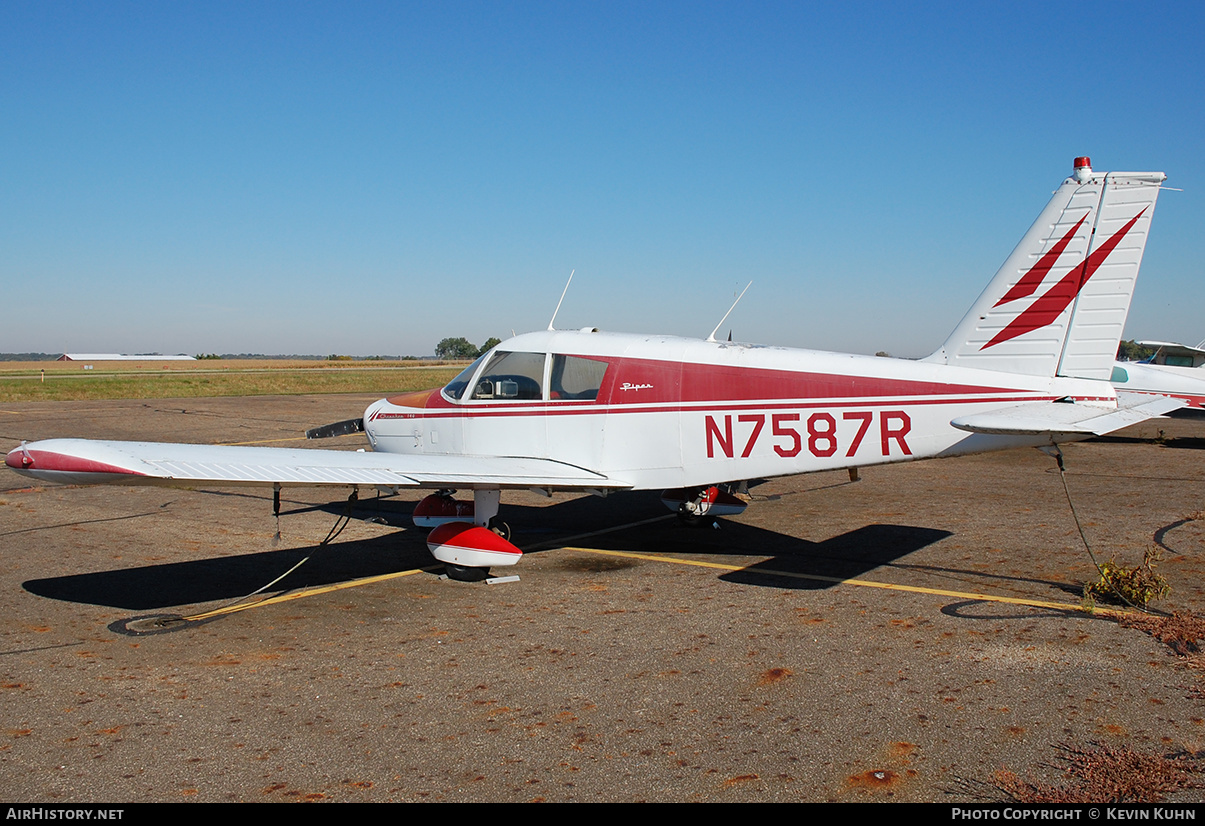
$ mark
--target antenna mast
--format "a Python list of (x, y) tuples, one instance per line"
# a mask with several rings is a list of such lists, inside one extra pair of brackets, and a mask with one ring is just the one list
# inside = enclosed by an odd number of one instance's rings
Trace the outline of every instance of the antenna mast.
[(751, 280), (740, 294), (729, 309), (706, 340), (709, 342), (715, 342), (715, 335), (729, 315), (736, 306), (752, 284)]
[(547, 329), (550, 331), (554, 330), (553, 324), (562, 302), (566, 294), (576, 269), (572, 270), (568, 280), (564, 288), (560, 299), (557, 304)]

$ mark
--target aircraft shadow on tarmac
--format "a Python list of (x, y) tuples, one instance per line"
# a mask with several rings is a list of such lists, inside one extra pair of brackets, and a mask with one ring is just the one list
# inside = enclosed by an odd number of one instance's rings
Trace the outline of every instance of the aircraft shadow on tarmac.
[[(949, 531), (917, 527), (873, 524), (820, 542), (809, 541), (732, 520), (702, 520), (692, 525), (684, 524), (663, 508), (657, 495), (646, 492), (622, 492), (603, 498), (584, 496), (542, 507), (506, 504), (504, 515), (514, 530), (514, 541), (531, 556), (564, 544), (616, 552), (668, 554), (712, 554), (730, 557), (755, 556), (761, 560), (741, 570), (721, 575), (722, 580), (749, 585), (798, 589), (823, 589), (892, 562), (952, 535)], [(412, 504), (384, 499), (363, 501), (362, 508), (391, 524), (409, 525)], [(576, 557), (561, 566), (589, 573), (641, 563)], [(572, 536), (635, 522), (642, 524), (576, 540)], [(326, 507), (332, 515), (341, 512), (338, 503)], [(551, 537), (541, 542), (540, 534)], [(555, 538), (569, 536), (568, 542)]]
[[(514, 528), (514, 541), (520, 546), (552, 550), (563, 545), (621, 552), (758, 557), (758, 561), (743, 569), (720, 575), (721, 580), (753, 586), (801, 589), (824, 589), (892, 562), (951, 535), (948, 531), (918, 527), (872, 524), (817, 543), (734, 521), (720, 520), (718, 530), (709, 522), (696, 526), (683, 525), (650, 494), (622, 493), (601, 500), (587, 496), (539, 507), (507, 504), (505, 515)], [(142, 611), (236, 599), (251, 593), (310, 554), (310, 561), (273, 587), (272, 591), (302, 589), (417, 568), (439, 569), (425, 546), (426, 531), (411, 528), (368, 539), (302, 547), (25, 581), (26, 591), (50, 599)], [(373, 498), (358, 504), (352, 518), (372, 519), (401, 527), (408, 524), (413, 502)], [(650, 562), (574, 553), (558, 559), (557, 567), (586, 575)], [(289, 514), (314, 509), (342, 515), (344, 502), (282, 511), (283, 532), (289, 537)], [(632, 525), (602, 534), (573, 538), (618, 525)], [(547, 552), (535, 549), (524, 555), (532, 556)]]

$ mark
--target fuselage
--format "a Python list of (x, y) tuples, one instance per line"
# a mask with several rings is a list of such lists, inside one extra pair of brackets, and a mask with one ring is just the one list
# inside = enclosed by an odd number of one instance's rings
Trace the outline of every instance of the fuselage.
[(1205, 410), (1205, 367), (1188, 367), (1138, 362), (1117, 362), (1113, 367), (1112, 382), (1117, 390), (1155, 395), (1163, 395), (1185, 400), (1189, 409)]
[(672, 488), (971, 453), (1046, 443), (1048, 439), (967, 433), (950, 425), (952, 418), (1012, 404), (1066, 398), (1107, 407), (1116, 405), (1114, 389), (1104, 381), (1026, 375), (905, 360), (671, 337), (576, 331), (546, 331), (522, 335), (501, 344), (441, 390), (391, 397), (372, 404), (364, 414), (365, 431), (374, 450), (393, 453), (540, 457), (584, 468), (639, 489)]

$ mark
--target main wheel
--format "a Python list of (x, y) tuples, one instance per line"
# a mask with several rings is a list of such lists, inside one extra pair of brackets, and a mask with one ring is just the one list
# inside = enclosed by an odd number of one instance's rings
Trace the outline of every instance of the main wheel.
[(468, 582), (477, 582), (486, 579), (489, 575), (489, 568), (476, 567), (461, 565), (450, 563), (445, 563), (445, 572), (449, 578), (457, 581)]

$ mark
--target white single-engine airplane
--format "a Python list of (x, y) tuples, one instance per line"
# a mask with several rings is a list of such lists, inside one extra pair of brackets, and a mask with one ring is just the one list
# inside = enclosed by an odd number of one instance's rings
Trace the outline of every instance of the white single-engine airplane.
[[(79, 484), (104, 483), (191, 486), (202, 484), (322, 485), (435, 489), (414, 510), (415, 523), (432, 529), (427, 545), (454, 577), (479, 578), (490, 565), (513, 565), (522, 556), (496, 521), (503, 489), (605, 492), (618, 489), (666, 489), (665, 502), (688, 515), (739, 513), (745, 504), (718, 487), (735, 481), (1073, 441), (1099, 435), (1177, 408), (1183, 401), (1116, 393), (1109, 381), (1164, 173), (1094, 173), (1087, 158), (1076, 158), (1074, 173), (1062, 185), (946, 342), (930, 357), (914, 361), (662, 336), (550, 330), (516, 336), (482, 356), (442, 389), (390, 397), (369, 405), (362, 418), (318, 429), (317, 436), (363, 429), (372, 452), (56, 439), (23, 444), (6, 454), (7, 467), (39, 480)], [(472, 489), (473, 502), (452, 500), (448, 489)]]
[(1133, 362), (1115, 362), (1110, 380), (1118, 391), (1168, 396), (1184, 400), (1188, 411), (1198, 415), (1205, 411), (1205, 350), (1201, 349), (1205, 342), (1193, 347), (1170, 342), (1142, 341), (1137, 344), (1156, 349), (1155, 354), (1148, 360)]

